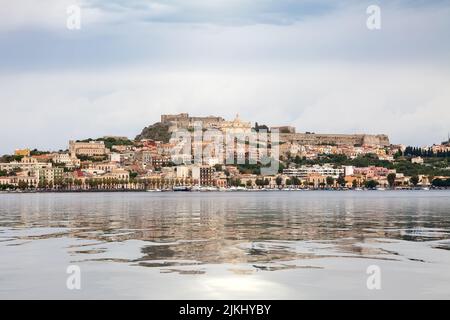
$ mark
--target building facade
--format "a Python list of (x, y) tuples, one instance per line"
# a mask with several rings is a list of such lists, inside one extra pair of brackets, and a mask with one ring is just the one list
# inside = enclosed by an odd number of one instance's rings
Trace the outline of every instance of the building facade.
[(71, 157), (75, 157), (80, 155), (83, 156), (87, 156), (91, 157), (96, 156), (102, 156), (107, 154), (108, 150), (105, 146), (104, 142), (102, 141), (92, 141), (86, 142), (70, 141), (69, 144), (69, 152)]

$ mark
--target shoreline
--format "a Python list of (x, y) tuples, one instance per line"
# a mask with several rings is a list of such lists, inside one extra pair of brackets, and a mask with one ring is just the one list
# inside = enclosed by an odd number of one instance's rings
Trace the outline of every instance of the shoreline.
[(152, 189), (148, 190), (42, 190), (4, 191), (0, 191), (0, 194), (31, 194), (66, 193), (147, 193), (207, 193), (237, 193), (269, 192), (306, 192), (310, 191), (331, 192), (345, 192), (349, 191), (360, 192), (374, 192), (411, 191), (443, 191), (450, 190), (450, 188), (430, 188), (426, 189), (420, 188), (412, 188), (408, 189), (288, 189), (257, 189), (235, 190), (225, 189), (227, 190), (185, 190), (181, 191), (177, 190), (156, 190)]

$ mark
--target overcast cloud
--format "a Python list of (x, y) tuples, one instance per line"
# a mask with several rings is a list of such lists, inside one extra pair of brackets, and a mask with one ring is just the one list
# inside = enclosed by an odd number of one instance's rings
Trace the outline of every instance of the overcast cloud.
[[(156, 1), (128, 0), (103, 1), (97, 0), (11, 0), (2, 2), (0, 14), (0, 107), (3, 122), (0, 128), (0, 153), (11, 153), (15, 148), (24, 147), (50, 149), (66, 149), (68, 139), (117, 134), (133, 137), (145, 126), (158, 120), (161, 113), (187, 112), (199, 115), (215, 114), (229, 118), (239, 111), (242, 118), (270, 125), (295, 125), (298, 131), (346, 133), (387, 133), (393, 142), (425, 146), (445, 139), (450, 128), (450, 7), (449, 1), (366, 1), (222, 0), (160, 0)], [(366, 28), (366, 9), (369, 4), (379, 4), (382, 11), (382, 30), (371, 31)], [(66, 25), (66, 7), (76, 3), (82, 7), (82, 30), (67, 30)]]

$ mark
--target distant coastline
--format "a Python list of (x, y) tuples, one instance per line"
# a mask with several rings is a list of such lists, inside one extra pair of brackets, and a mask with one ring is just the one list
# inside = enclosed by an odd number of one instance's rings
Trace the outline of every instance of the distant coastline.
[(243, 189), (237, 190), (233, 189), (217, 190), (186, 190), (180, 191), (171, 189), (161, 190), (148, 189), (150, 190), (141, 189), (105, 190), (100, 189), (92, 190), (4, 190), (0, 191), (0, 194), (33, 194), (38, 193), (42, 194), (67, 193), (147, 193), (145, 192), (154, 193), (160, 193), (158, 192), (169, 193), (237, 193), (274, 192), (309, 192), (313, 191), (328, 192), (384, 192), (407, 191), (443, 191), (450, 190), (448, 187), (442, 187), (440, 188), (433, 187), (429, 188), (410, 188), (382, 189), (369, 189), (365, 188), (351, 189), (281, 189)]

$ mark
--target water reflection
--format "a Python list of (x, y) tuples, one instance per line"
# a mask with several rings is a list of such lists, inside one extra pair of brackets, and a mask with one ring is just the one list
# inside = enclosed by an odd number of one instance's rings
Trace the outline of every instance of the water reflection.
[[(440, 240), (432, 246), (437, 249), (449, 250), (449, 242), (443, 241), (450, 238), (449, 192), (439, 192), (318, 192), (236, 193), (156, 193), (92, 194), (38, 194), (0, 195), (0, 243), (7, 245), (26, 245), (28, 241), (64, 237), (86, 240), (90, 242), (72, 246), (67, 250), (82, 261), (100, 261), (121, 262), (140, 266), (164, 268), (163, 273), (177, 272), (181, 274), (203, 274), (202, 265), (207, 264), (237, 263), (251, 265), (251, 270), (231, 269), (235, 273), (244, 274), (257, 270), (267, 271), (315, 267), (309, 264), (302, 265), (285, 263), (294, 260), (307, 260), (325, 257), (365, 257), (398, 260), (398, 253), (364, 245), (383, 240), (398, 239), (410, 241)], [(120, 256), (111, 256), (111, 245), (127, 242), (132, 240), (139, 240), (140, 257), (125, 258)], [(196, 266), (191, 270), (173, 268), (179, 266)]]

